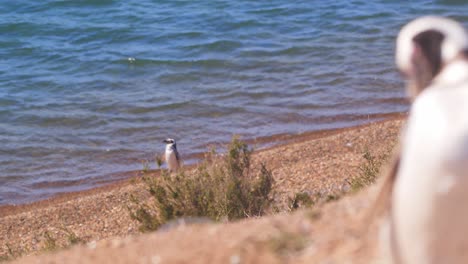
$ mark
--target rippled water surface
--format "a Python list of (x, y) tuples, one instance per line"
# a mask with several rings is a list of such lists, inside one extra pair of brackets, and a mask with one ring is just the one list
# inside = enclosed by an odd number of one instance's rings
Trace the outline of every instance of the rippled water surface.
[(178, 146), (188, 163), (195, 162), (194, 155), (205, 150), (207, 145), (227, 142), (234, 133), (249, 139), (348, 126), (381, 118), (388, 114), (406, 111), (402, 82), (394, 69), (393, 58), (395, 36), (402, 25), (419, 15), (436, 14), (453, 17), (467, 25), (468, 19), (466, 1), (297, 1), (230, 1), (226, 0), (186, 1), (138, 1), (84, 0), (78, 1), (25, 0), (3, 2), (0, 9), (0, 204), (29, 202), (58, 193), (84, 189), (123, 178), (130, 171), (142, 169), (141, 161), (163, 151), (162, 139), (172, 137), (178, 140)]

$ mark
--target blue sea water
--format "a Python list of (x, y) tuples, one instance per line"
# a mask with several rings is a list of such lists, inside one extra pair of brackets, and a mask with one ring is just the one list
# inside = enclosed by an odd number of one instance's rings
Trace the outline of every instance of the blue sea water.
[(393, 55), (395, 36), (402, 25), (421, 15), (436, 14), (454, 18), (468, 25), (468, 1), (358, 1), (343, 0), (331, 1), (240, 1), (218, 0), (184, 1), (150, 0), (128, 1), (106, 0), (19, 0), (0, 3), (0, 204), (23, 203), (45, 198), (58, 193), (85, 189), (127, 177), (130, 171), (142, 169), (141, 160), (153, 160), (155, 155), (163, 152), (162, 138), (172, 137), (178, 140), (178, 147), (188, 163), (195, 162), (194, 155), (206, 150), (208, 145), (227, 142), (234, 133), (246, 139), (262, 138), (280, 134), (296, 134), (310, 131), (350, 126), (382, 118), (389, 114), (403, 112), (408, 109), (400, 76), (395, 72)]

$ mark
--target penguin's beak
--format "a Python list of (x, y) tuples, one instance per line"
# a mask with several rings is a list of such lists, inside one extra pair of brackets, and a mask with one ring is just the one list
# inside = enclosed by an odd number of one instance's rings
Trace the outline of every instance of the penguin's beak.
[(171, 143), (166, 139), (161, 142), (168, 144), (166, 143)]

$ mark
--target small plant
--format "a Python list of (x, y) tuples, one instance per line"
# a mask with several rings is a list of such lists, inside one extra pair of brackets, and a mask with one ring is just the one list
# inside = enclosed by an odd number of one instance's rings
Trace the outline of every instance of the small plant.
[(314, 221), (319, 219), (321, 216), (321, 215), (320, 211), (313, 209), (311, 209), (305, 213), (305, 215), (310, 221)]
[(382, 154), (377, 156), (377, 155), (372, 154), (366, 147), (363, 157), (365, 161), (359, 167), (360, 172), (358, 176), (351, 178), (348, 182), (350, 185), (352, 191), (355, 192), (361, 189), (374, 183), (379, 175), (381, 167), (387, 160), (390, 154), (390, 150), (389, 150)]
[(7, 251), (6, 254), (2, 255), (0, 255), (0, 262), (6, 261), (10, 261), (18, 258), (28, 253), (29, 249), (14, 249), (9, 243), (5, 243), (4, 246), (5, 246)]
[(312, 198), (308, 193), (304, 192), (299, 192), (295, 194), (293, 198), (288, 198), (288, 206), (290, 211), (296, 210), (297, 209), (301, 207), (310, 207), (314, 205), (314, 202)]
[(157, 168), (161, 168), (161, 167), (163, 163), (163, 158), (161, 156), (157, 155), (155, 157), (155, 162), (157, 166)]
[(339, 200), (341, 197), (341, 195), (339, 194), (327, 194), (326, 199), (325, 197), (325, 202), (328, 202), (326, 203)]
[(305, 248), (309, 242), (308, 236), (300, 234), (288, 232), (281, 232), (279, 235), (273, 238), (267, 243), (272, 251), (275, 252), (281, 256), (285, 256), (299, 252)]
[(7, 250), (7, 253), (5, 254), (0, 256), (0, 262), (4, 262), (15, 259), (15, 258), (19, 255), (15, 253), (12, 248), (8, 243), (5, 243), (5, 246)]
[(155, 216), (155, 212), (153, 212), (152, 208), (145, 204), (140, 204), (140, 201), (133, 195), (131, 195), (130, 200), (136, 207), (136, 209), (132, 209), (131, 207), (128, 207), (130, 214), (131, 218), (139, 222), (140, 224), (140, 228), (139, 226), (140, 231), (145, 232), (153, 230), (156, 230), (161, 224), (159, 220)]
[(129, 182), (131, 183), (129, 184), (136, 185), (137, 183), (137, 179), (135, 177), (131, 177), (133, 178), (130, 178)]
[(73, 245), (85, 242), (83, 240), (83, 239), (77, 236), (76, 233), (65, 227), (64, 228), (63, 226), (62, 231), (64, 231), (67, 237), (67, 240), (70, 246)]
[(148, 161), (149, 160), (143, 160), (142, 163), (143, 168), (142, 171), (143, 174), (149, 173), (150, 169), (150, 165)]
[(7, 243), (4, 245), (7, 247), (8, 255), (12, 257), (14, 257), (16, 255), (13, 250), (11, 246)]
[(271, 203), (270, 194), (272, 190), (273, 180), (272, 173), (262, 164), (258, 173), (254, 174), (251, 169), (251, 158), (252, 150), (235, 136), (231, 142), (225, 155), (218, 155), (214, 149), (208, 153), (204, 160), (193, 173), (187, 174), (183, 171), (173, 175), (163, 171), (159, 177), (143, 176), (143, 180), (146, 184), (149, 192), (154, 199), (152, 204), (142, 204), (134, 198), (130, 199), (134, 206), (129, 206), (131, 217), (139, 222), (141, 231), (154, 230), (168, 221), (181, 217), (206, 217), (218, 221), (222, 219), (233, 220), (243, 218), (263, 215)]
[(0, 255), (0, 262), (5, 262), (11, 260), (11, 258), (9, 256), (5, 255)]
[(57, 244), (56, 239), (51, 236), (50, 232), (46, 231), (43, 234), (44, 240), (44, 244), (43, 249), (47, 251), (53, 251), (57, 249), (58, 248)]

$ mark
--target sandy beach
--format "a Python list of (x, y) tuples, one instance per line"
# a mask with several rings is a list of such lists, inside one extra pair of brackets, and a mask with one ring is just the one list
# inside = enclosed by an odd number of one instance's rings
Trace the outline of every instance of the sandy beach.
[[(150, 198), (137, 174), (125, 181), (82, 192), (63, 194), (50, 199), (25, 205), (0, 207), (0, 255), (2, 260), (14, 259), (20, 263), (136, 263), (298, 263), (302, 262), (317, 263), (345, 263), (364, 263), (375, 257), (375, 227), (370, 226), (368, 230), (358, 229), (361, 217), (372, 200), (374, 187), (366, 188), (353, 195), (349, 190), (349, 179), (357, 175), (366, 150), (377, 155), (389, 150), (396, 141), (405, 117), (402, 113), (386, 120), (351, 128), (302, 134), (287, 139), (286, 144), (254, 152), (254, 162), (264, 162), (271, 169), (275, 180), (276, 200), (279, 205), (286, 203), (288, 198), (299, 192), (306, 192), (327, 197), (337, 197), (336, 201), (320, 203), (309, 208), (291, 212), (284, 211), (262, 217), (227, 223), (211, 223), (183, 224), (157, 232), (142, 234), (138, 231), (138, 223), (130, 218), (128, 208), (130, 196), (134, 195), (143, 200)], [(47, 236), (52, 237), (58, 249), (47, 252)], [(72, 237), (76, 237), (78, 244), (70, 247)]]

